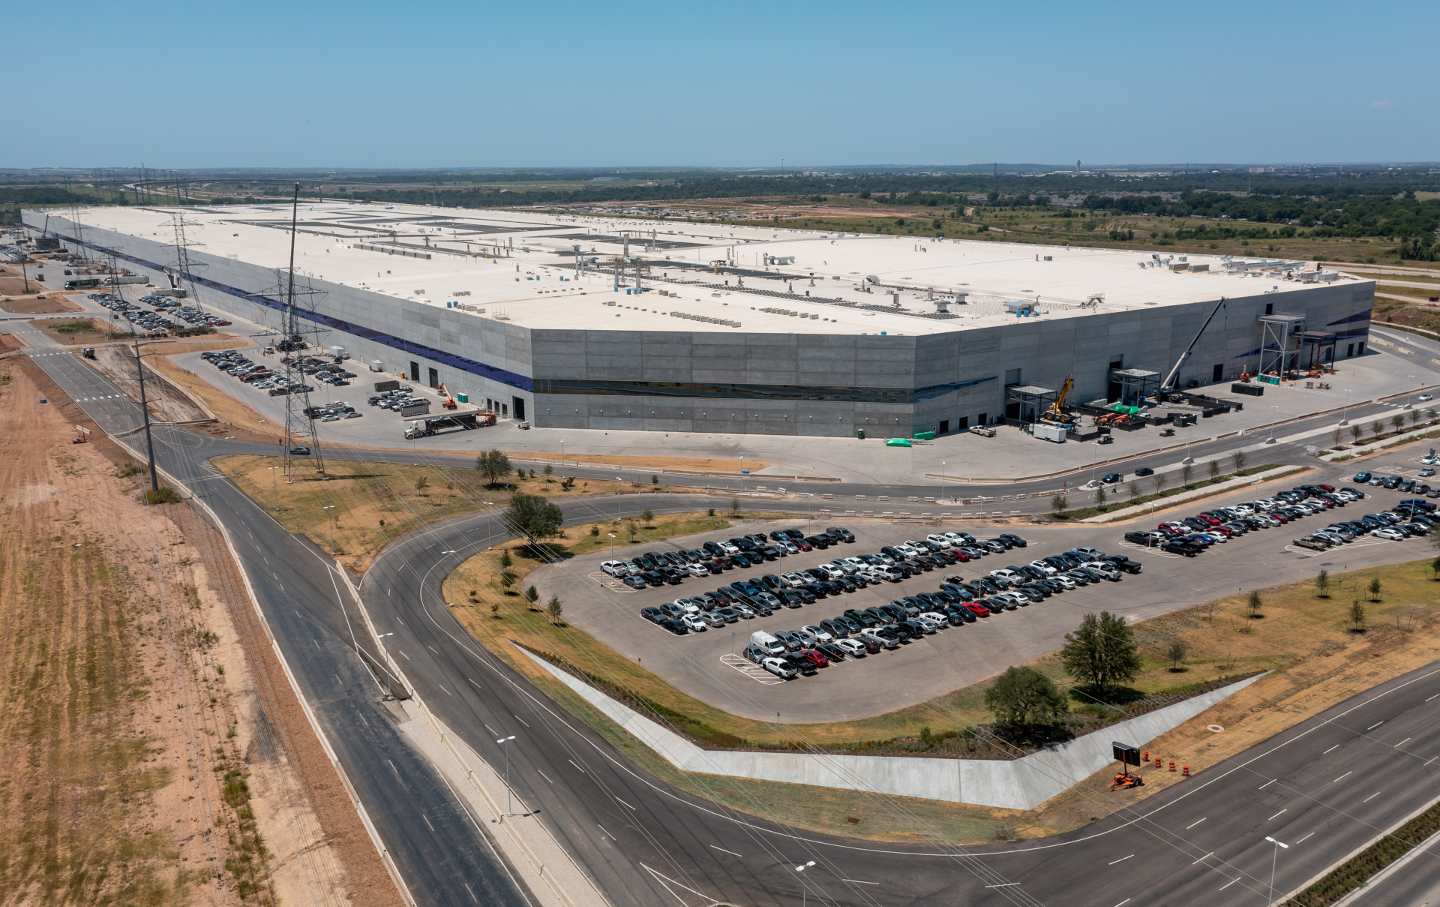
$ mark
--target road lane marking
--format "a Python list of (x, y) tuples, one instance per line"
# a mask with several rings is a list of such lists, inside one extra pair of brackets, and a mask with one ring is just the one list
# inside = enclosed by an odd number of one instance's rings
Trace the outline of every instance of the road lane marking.
[(438, 657), (439, 655), (438, 651), (432, 646), (434, 645), (427, 644), (426, 647), (428, 649), (432, 652), (432, 654)]
[(1000, 883), (984, 886), (988, 889), (1000, 888), (1017, 886), (1021, 884), (1020, 882), (1009, 882), (1005, 883)]
[(1440, 759), (1440, 756), (1433, 756), (1424, 763), (1422, 767), (1428, 766), (1434, 762), (1438, 759)]
[(398, 654), (405, 658), (407, 661), (411, 660), (410, 657), (404, 651), (397, 648), (396, 650)]
[(1209, 817), (1202, 817), (1189, 825), (1184, 829), (1188, 831), (1192, 829), (1204, 822)]
[(545, 773), (541, 770), (537, 768), (536, 771), (549, 783), (553, 785), (553, 780)]
[(1218, 891), (1223, 891), (1230, 887), (1241, 879), (1237, 876), (1229, 882), (1228, 881), (1225, 885), (1218, 889)]
[(494, 736), (498, 735), (499, 732), (497, 731), (486, 722), (482, 721), (482, 725), (486, 728), (487, 732)]
[(743, 859), (742, 855), (738, 853), (710, 843), (709, 848)]
[(1282, 809), (1269, 817), (1268, 817), (1266, 821), (1271, 821), (1276, 818), (1288, 811), (1288, 808), (1282, 808)]
[(582, 767), (572, 759), (567, 759), (568, 762), (579, 771), (584, 774), (586, 770)]
[(1107, 865), (1113, 866), (1133, 858), (1135, 854), (1131, 854), (1111, 862)]
[(597, 824), (597, 826), (605, 836), (609, 837), (613, 841), (618, 841), (618, 839), (616, 838), (603, 827), (605, 826)]
[(387, 758), (387, 762), (395, 775), (398, 781), (400, 776), (398, 770), (393, 761)]
[[(845, 883), (854, 884), (878, 886), (882, 883), (879, 882), (846, 878), (842, 878), (841, 881)], [(1016, 885), (1020, 883), (1012, 883)], [(990, 888), (994, 886), (986, 886)]]
[(1376, 792), (1367, 797), (1362, 800), (1362, 804), (1367, 803), (1379, 796), (1383, 791), (1376, 791)]
[(1440, 692), (1427, 697), (1424, 701), (1428, 703), (1433, 700), (1440, 696)]
[(453, 692), (452, 694), (445, 685), (441, 684), (436, 685), (448, 696), (453, 696)]
[(468, 883), (462, 883), (464, 886), (472, 902), (477, 904), (479, 903), (478, 899)]
[(1353, 773), (1353, 771), (1347, 771), (1347, 772), (1336, 778), (1332, 780), (1332, 783), (1337, 783), (1341, 781)]
[(1328, 754), (1338, 748), (1340, 744), (1335, 744), (1330, 747), (1322, 752), (1322, 756)]
[(1131, 902), (1132, 898), (1127, 898), (1118, 903), (1113, 907), (1123, 907), (1127, 904)]
[(622, 805), (633, 811), (637, 811), (636, 807), (621, 798), (612, 795), (614, 799)]
[(1305, 841), (1314, 836), (1315, 832), (1311, 831), (1313, 832), (1308, 833), (1299, 839), (1295, 843), (1296, 845), (1304, 843)]
[(1277, 779), (1271, 779), (1258, 787), (1257, 790), (1263, 790), (1267, 787), (1274, 783)]
[(524, 719), (517, 715), (513, 715), (514, 718), (521, 723), (524, 727), (528, 728), (532, 727)]
[(435, 828), (425, 813), (422, 813), (422, 818), (429, 829), (433, 833), (435, 833)]
[(1370, 732), (1384, 724), (1384, 720), (1381, 720), (1370, 726), (1366, 728), (1366, 732)]
[(1214, 855), (1214, 851), (1212, 851), (1199, 858), (1192, 862), (1192, 866), (1200, 863), (1205, 861), (1210, 857)]
[(1413, 738), (1407, 737), (1395, 744), (1393, 748), (1398, 748), (1409, 742)]

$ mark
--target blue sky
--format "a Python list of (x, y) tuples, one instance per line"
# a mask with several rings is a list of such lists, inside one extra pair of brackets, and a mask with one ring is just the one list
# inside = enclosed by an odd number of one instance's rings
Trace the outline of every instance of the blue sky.
[(3, 16), (9, 77), (0, 166), (361, 166), (750, 165), (855, 163), (1396, 161), (1440, 159), (1439, 3), (1213, 2), (1205, 4), (892, 2), (634, 3), (623, 0), (381, 4), (256, 0), (250, 3), (133, 3), (18, 4)]

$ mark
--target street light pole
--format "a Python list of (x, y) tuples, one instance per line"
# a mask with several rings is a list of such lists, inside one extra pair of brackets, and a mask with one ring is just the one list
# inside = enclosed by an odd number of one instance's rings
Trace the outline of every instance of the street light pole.
[(154, 454), (152, 433), (145, 386), (144, 371), (140, 350), (140, 344), (137, 338), (134, 342), (134, 354), (138, 373), (140, 400), (140, 405), (142, 409), (144, 430), (146, 442), (149, 472), (152, 492), (158, 492), (158, 478)]
[(816, 864), (814, 860), (810, 860), (800, 865), (794, 867), (801, 884), (802, 896), (802, 907), (806, 907), (808, 900), (808, 890), (804, 882), (802, 874), (808, 869), (814, 867)]
[(1273, 903), (1274, 899), (1274, 894), (1276, 870), (1278, 862), (1278, 853), (1279, 849), (1288, 849), (1288, 845), (1270, 836), (1266, 836), (1265, 841), (1273, 843), (1272, 852), (1272, 873), (1270, 881), (1269, 903)]
[(510, 759), (509, 752), (510, 748), (506, 744), (516, 739), (515, 734), (510, 736), (497, 739), (496, 743), (501, 746), (505, 754), (504, 773), (504, 780), (507, 796), (506, 810), (504, 816), (508, 817), (512, 815), (512, 790), (510, 780)]

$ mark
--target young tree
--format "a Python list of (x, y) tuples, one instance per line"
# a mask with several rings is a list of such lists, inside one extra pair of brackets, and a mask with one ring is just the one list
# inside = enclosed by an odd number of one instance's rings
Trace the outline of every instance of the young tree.
[(1368, 590), (1371, 601), (1377, 602), (1381, 600), (1383, 586), (1378, 574), (1373, 576), (1368, 585)]
[(508, 548), (503, 548), (499, 560), (499, 566), (504, 570), (509, 570), (513, 565), (513, 559)]
[(1082, 684), (1099, 689), (1109, 689), (1136, 676), (1141, 664), (1132, 629), (1122, 617), (1105, 612), (1086, 615), (1077, 629), (1067, 634), (1065, 644), (1061, 651), (1061, 659), (1068, 673)]
[(512, 472), (512, 466), (508, 457), (505, 453), (497, 449), (493, 449), (480, 454), (476, 459), (476, 469), (485, 476), (487, 487), (495, 487)]
[(1324, 599), (1329, 597), (1329, 588), (1330, 584), (1329, 580), (1328, 571), (1322, 568), (1316, 576), (1315, 581), (1316, 597)]
[(1102, 506), (1105, 504), (1107, 496), (1106, 490), (1104, 486), (1100, 486), (1095, 489), (1095, 502), (1097, 506)]
[(524, 590), (524, 597), (528, 606), (532, 611), (539, 599), (539, 593), (535, 586), (531, 585)]
[(1004, 672), (985, 693), (986, 705), (994, 716), (996, 724), (1003, 727), (1052, 726), (1061, 722), (1068, 712), (1066, 700), (1049, 677), (1030, 667), (1011, 667)]
[(553, 467), (550, 463), (546, 463), (543, 469), (543, 474), (548, 477), (552, 475), (554, 471)]
[(589, 531), (589, 535), (593, 538), (597, 538), (600, 534), (600, 527), (597, 525), (592, 525)]
[(1209, 476), (1212, 481), (1218, 480), (1221, 472), (1219, 462), (1218, 460), (1211, 460), (1209, 463)]
[(516, 579), (515, 575), (509, 571), (503, 571), (499, 576), (499, 581), (506, 595), (511, 594), (511, 588), (514, 584)]
[(1247, 601), (1247, 605), (1252, 619), (1259, 619), (1262, 615), (1263, 602), (1258, 590), (1252, 590), (1249, 594)]
[(512, 529), (526, 536), (527, 540), (532, 544), (558, 535), (563, 521), (563, 515), (559, 507), (549, 502), (542, 496), (526, 494), (514, 494), (505, 513), (505, 520)]
[(741, 506), (738, 498), (731, 498), (730, 511), (733, 516), (739, 516), (741, 512)]
[(492, 619), (499, 619), (500, 604), (499, 600), (492, 599), (489, 604), (489, 608)]
[(562, 623), (563, 606), (561, 600), (553, 594), (547, 605), (546, 610), (548, 616), (552, 624), (559, 625)]
[(1364, 606), (1360, 600), (1357, 598), (1352, 601), (1349, 617), (1352, 632), (1359, 633), (1364, 632), (1366, 623), (1366, 615)]
[(1181, 470), (1182, 486), (1188, 487), (1191, 481), (1193, 470), (1192, 464), (1188, 463), (1184, 463)]
[(1231, 455), (1233, 466), (1233, 471), (1238, 474), (1245, 467), (1246, 459), (1245, 452), (1238, 450)]
[(1167, 481), (1165, 474), (1161, 473), (1155, 473), (1152, 478), (1152, 483), (1156, 494), (1161, 493), (1165, 488)]
[(650, 482), (652, 486), (659, 486), (660, 482), (658, 475), (652, 474), (650, 477)]
[(1188, 648), (1184, 641), (1177, 638), (1171, 642), (1167, 650), (1167, 658), (1171, 663), (1170, 672), (1177, 673), (1182, 670), (1182, 664), (1188, 653)]
[(428, 487), (429, 485), (429, 480), (424, 474), (416, 477), (414, 484), (417, 494), (423, 495)]
[(1353, 441), (1358, 442), (1362, 433), (1362, 427), (1358, 424), (1352, 424), (1350, 427), (1350, 432)]
[[(1438, 557), (1431, 563), (1432, 577), (1432, 581), (1440, 581), (1440, 557)], [(1437, 541), (1440, 541), (1440, 536), (1437, 536)]]
[(642, 524), (648, 526), (652, 525), (654, 521), (654, 513), (648, 508), (643, 511), (641, 516)]
[(1064, 513), (1068, 508), (1068, 499), (1064, 493), (1056, 493), (1052, 499), (1051, 504), (1053, 512), (1057, 515)]

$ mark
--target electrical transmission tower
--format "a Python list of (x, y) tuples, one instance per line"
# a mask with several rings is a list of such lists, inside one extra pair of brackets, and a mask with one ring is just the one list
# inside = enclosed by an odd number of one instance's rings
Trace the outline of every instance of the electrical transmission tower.
[(176, 273), (171, 276), (172, 289), (184, 289), (193, 305), (203, 308), (193, 274), (193, 265), (190, 259), (189, 252), (192, 245), (188, 239), (185, 230), (189, 223), (185, 218), (180, 184), (177, 180), (175, 187), (176, 210), (171, 213), (171, 220), (174, 237), (176, 264)]
[[(299, 368), (301, 356), (306, 345), (303, 332), (308, 330), (314, 336), (319, 337), (314, 318), (304, 318), (307, 326), (302, 328), (299, 308), (296, 301), (297, 294), (311, 301), (317, 292), (308, 287), (297, 291), (295, 268), (295, 247), (298, 230), (298, 198), (300, 186), (296, 182), (292, 202), (292, 219), (289, 256), (289, 268), (281, 283), (284, 300), (282, 339), (277, 345), (285, 367), (284, 378), (287, 390), (294, 389), (298, 384), (300, 391), (285, 394), (286, 406), (283, 446), (283, 461), (286, 480), (291, 481), (297, 461), (307, 462), (321, 478), (326, 476), (322, 450), (305, 380), (308, 376)], [(308, 456), (291, 453), (297, 446), (297, 440), (303, 440), (308, 448)], [(313, 310), (313, 301), (306, 305)]]

